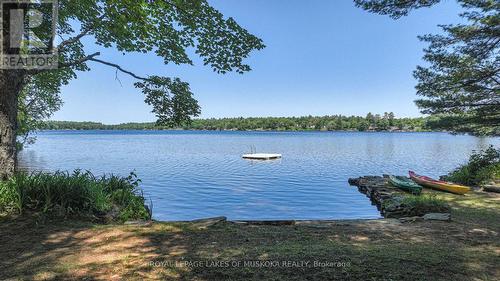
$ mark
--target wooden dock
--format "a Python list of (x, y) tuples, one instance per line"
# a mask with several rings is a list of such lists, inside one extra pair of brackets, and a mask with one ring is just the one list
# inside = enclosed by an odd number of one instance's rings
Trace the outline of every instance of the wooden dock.
[(282, 158), (282, 155), (280, 154), (259, 153), (258, 153), (255, 153), (251, 154), (246, 154), (242, 156), (242, 158), (252, 160), (273, 160)]

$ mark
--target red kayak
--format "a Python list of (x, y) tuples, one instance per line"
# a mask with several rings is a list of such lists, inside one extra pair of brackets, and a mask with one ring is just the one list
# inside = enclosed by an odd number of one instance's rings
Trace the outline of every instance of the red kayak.
[(462, 195), (470, 191), (469, 187), (448, 182), (436, 180), (429, 177), (419, 175), (412, 171), (409, 171), (409, 175), (412, 180), (418, 184), (427, 187), (435, 189), (449, 192)]

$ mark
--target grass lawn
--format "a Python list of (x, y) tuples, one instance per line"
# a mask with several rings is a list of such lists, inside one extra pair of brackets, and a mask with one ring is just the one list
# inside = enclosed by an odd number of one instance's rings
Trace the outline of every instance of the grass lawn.
[(223, 222), (209, 226), (193, 223), (166, 223), (156, 222), (146, 226), (116, 225), (99, 225), (80, 222), (38, 222), (31, 218), (3, 218), (0, 222), (0, 280), (51, 280), (58, 279), (107, 280), (141, 280), (150, 279), (173, 280), (448, 280), (500, 280), (500, 194), (476, 192), (465, 196), (440, 193), (439, 197), (451, 202), (453, 222), (430, 222), (426, 221), (403, 224), (396, 220), (313, 222), (282, 226), (258, 225), (245, 225), (229, 222)]

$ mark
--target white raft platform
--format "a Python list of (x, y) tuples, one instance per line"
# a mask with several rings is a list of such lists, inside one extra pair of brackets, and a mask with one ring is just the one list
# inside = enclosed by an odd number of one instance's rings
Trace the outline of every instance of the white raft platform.
[(253, 154), (246, 154), (242, 156), (242, 158), (252, 160), (271, 160), (283, 158), (281, 154), (277, 154), (259, 153), (255, 153)]

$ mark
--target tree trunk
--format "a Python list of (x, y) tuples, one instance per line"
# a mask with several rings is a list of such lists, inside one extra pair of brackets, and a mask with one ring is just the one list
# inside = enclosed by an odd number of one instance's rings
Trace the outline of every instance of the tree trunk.
[(0, 179), (5, 179), (13, 175), (16, 169), (17, 162), (16, 141), (17, 118), (18, 106), (18, 98), (23, 85), (24, 75), (24, 70), (0, 70)]

